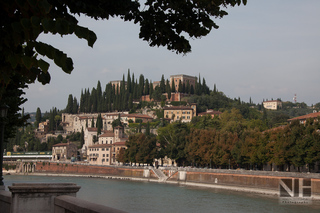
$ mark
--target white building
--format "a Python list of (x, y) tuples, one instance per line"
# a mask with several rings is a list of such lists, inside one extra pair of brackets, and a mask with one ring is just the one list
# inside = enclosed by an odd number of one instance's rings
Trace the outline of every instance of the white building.
[(281, 109), (282, 107), (282, 102), (278, 100), (273, 100), (269, 101), (264, 101), (263, 104), (264, 108), (267, 109), (274, 110)]

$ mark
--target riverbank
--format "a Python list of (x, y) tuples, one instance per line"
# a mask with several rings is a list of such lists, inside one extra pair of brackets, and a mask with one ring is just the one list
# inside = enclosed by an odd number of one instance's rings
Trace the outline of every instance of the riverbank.
[[(245, 187), (241, 186), (234, 186), (215, 184), (198, 183), (192, 182), (188, 182), (174, 181), (170, 180), (172, 181), (161, 182), (162, 183), (168, 184), (185, 186), (192, 187), (219, 189), (224, 190), (229, 190), (238, 192), (242, 192), (261, 195), (266, 196), (279, 197), (279, 190), (274, 190), (262, 188)], [(34, 173), (28, 173), (24, 174), (20, 173), (10, 173), (13, 175), (32, 175), (37, 176), (70, 177), (75, 177), (96, 178), (109, 179), (118, 180), (131, 181), (154, 182), (159, 182), (157, 179), (143, 178), (130, 177), (112, 176), (103, 175), (83, 174), (69, 174), (63, 173), (65, 174), (36, 172)], [(320, 196), (314, 195), (311, 200), (315, 200), (320, 201)]]
[(305, 179), (307, 178), (311, 180), (311, 188), (313, 199), (320, 200), (320, 174), (311, 173), (300, 173), (261, 171), (233, 170), (209, 169), (183, 168), (160, 168), (166, 177), (165, 181), (160, 179), (153, 167), (139, 167), (117, 166), (101, 166), (84, 164), (53, 162), (37, 162), (35, 166), (35, 172), (29, 174), (33, 175), (56, 176), (69, 176), (80, 177), (97, 178), (114, 179), (135, 181), (156, 182), (161, 182), (171, 184), (194, 187), (211, 188), (226, 190), (230, 190), (242, 192), (260, 194), (264, 195), (279, 196), (280, 192), (279, 187), (280, 180), (287, 179)]

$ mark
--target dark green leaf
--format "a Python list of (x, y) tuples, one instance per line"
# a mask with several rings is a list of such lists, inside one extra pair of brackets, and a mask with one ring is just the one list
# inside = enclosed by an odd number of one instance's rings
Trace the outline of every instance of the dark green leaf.
[(27, 69), (30, 69), (32, 65), (32, 59), (31, 58), (27, 56), (23, 56), (22, 59), (23, 64), (24, 64)]
[(43, 0), (39, 2), (40, 10), (41, 8), (42, 13), (47, 14), (49, 13), (52, 8), (52, 5), (47, 2), (46, 0)]
[(38, 61), (39, 68), (40, 67), (43, 72), (47, 72), (49, 68), (50, 64), (45, 61), (41, 59)]
[(47, 18), (43, 18), (45, 19), (42, 19), (42, 23), (44, 30), (49, 31), (53, 31), (53, 30), (55, 26), (55, 24), (53, 20)]
[(31, 22), (33, 27), (39, 27), (40, 26), (40, 22), (41, 22), (39, 17), (35, 16), (32, 16), (31, 18)]
[(27, 18), (23, 18), (23, 20), (22, 18), (20, 22), (21, 24), (25, 30), (29, 30), (31, 27), (31, 23), (29, 19)]
[(56, 29), (59, 34), (63, 35), (68, 34), (69, 28), (69, 23), (64, 19), (58, 19), (56, 22)]

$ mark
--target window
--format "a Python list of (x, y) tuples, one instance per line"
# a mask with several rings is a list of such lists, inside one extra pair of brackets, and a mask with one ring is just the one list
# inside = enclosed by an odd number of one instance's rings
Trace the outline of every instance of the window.
[(190, 116), (187, 116), (187, 119), (190, 119)]
[(102, 148), (102, 152), (103, 151), (106, 149)]
[(105, 154), (103, 154), (103, 157), (105, 157)]
[(106, 154), (106, 157), (109, 157), (109, 154)]
[(182, 116), (182, 119), (185, 119), (185, 116)]
[(177, 119), (179, 119), (179, 116), (177, 116)]

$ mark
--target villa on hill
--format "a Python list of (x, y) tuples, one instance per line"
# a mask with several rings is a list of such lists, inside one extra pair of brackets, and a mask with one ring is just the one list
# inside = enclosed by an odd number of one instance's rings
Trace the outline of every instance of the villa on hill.
[(182, 122), (189, 122), (193, 119), (192, 118), (196, 116), (196, 104), (192, 104), (191, 106), (177, 106), (165, 107), (163, 108), (164, 112), (164, 117), (168, 119), (171, 119), (172, 122), (179, 121), (179, 120)]
[(278, 100), (273, 100), (269, 101), (264, 101), (263, 103), (263, 107), (266, 109), (274, 110), (281, 109), (282, 107), (282, 102)]

